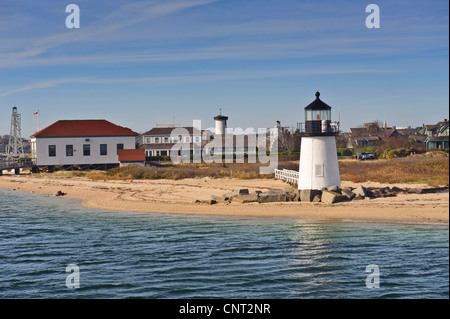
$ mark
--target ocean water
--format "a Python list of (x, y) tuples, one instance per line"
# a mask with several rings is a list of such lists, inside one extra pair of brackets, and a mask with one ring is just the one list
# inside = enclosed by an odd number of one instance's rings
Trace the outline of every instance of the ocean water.
[[(198, 216), (104, 211), (87, 209), (70, 199), (0, 190), (0, 298), (225, 298), (274, 299), (313, 298), (449, 298), (449, 226), (338, 222), (285, 218), (265, 218)], [(375, 265), (380, 272), (366, 271), (368, 265)], [(67, 265), (76, 265), (76, 272), (66, 272)]]

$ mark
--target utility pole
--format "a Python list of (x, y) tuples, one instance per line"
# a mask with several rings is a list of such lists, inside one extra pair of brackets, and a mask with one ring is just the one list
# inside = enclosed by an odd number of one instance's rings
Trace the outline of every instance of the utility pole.
[(12, 109), (11, 126), (10, 131), (9, 142), (6, 150), (7, 156), (7, 161), (17, 160), (21, 157), (25, 157), (24, 156), (23, 144), (21, 136), (21, 115), (17, 111), (17, 107), (14, 106)]

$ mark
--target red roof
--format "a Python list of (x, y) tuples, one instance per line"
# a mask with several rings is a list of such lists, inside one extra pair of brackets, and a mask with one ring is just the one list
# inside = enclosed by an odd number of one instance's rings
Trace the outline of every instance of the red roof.
[(125, 149), (123, 150), (119, 150), (118, 154), (118, 158), (120, 162), (130, 162), (141, 161), (141, 162), (145, 161), (145, 150), (139, 149)]
[(33, 137), (55, 137), (96, 136), (137, 136), (139, 134), (131, 130), (131, 129), (116, 125), (106, 120), (60, 120), (31, 136)]

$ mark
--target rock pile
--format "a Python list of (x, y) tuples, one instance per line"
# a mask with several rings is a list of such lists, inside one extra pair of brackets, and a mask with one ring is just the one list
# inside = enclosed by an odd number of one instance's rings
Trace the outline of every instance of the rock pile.
[(384, 188), (376, 187), (365, 187), (361, 185), (355, 188), (351, 187), (343, 187), (333, 186), (321, 189), (320, 191), (316, 190), (297, 190), (299, 193), (300, 200), (306, 202), (321, 202), (327, 204), (333, 204), (339, 202), (343, 202), (356, 200), (360, 200), (368, 198), (370, 199), (384, 197), (391, 197), (396, 196), (400, 193), (422, 193), (423, 189), (403, 189), (396, 187), (382, 187)]
[(300, 190), (293, 188), (287, 188), (283, 190), (269, 190), (264, 192), (260, 191), (249, 192), (248, 188), (237, 191), (220, 195), (212, 195), (210, 200), (197, 200), (196, 203), (203, 203), (211, 205), (218, 203), (223, 203), (228, 204), (233, 202), (238, 203), (250, 203), (255, 202), (259, 203), (280, 202), (321, 202), (325, 204), (332, 204), (340, 202), (346, 202), (356, 200), (370, 199), (384, 197), (391, 197), (396, 196), (401, 193), (412, 194), (418, 194), (442, 191), (443, 189), (438, 188), (434, 189), (408, 188), (404, 189), (396, 187), (365, 187), (361, 185), (355, 188), (351, 187), (342, 187), (335, 186), (324, 188), (320, 190)]

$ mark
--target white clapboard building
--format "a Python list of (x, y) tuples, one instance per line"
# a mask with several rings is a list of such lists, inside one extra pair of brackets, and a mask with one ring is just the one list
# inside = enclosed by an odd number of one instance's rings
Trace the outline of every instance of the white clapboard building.
[(100, 120), (60, 120), (45, 128), (31, 136), (31, 147), (33, 160), (37, 166), (82, 165), (96, 165), (100, 164), (109, 165), (119, 165), (118, 153), (121, 149), (135, 149), (135, 139), (139, 134), (126, 127), (119, 126), (108, 121), (102, 119)]

